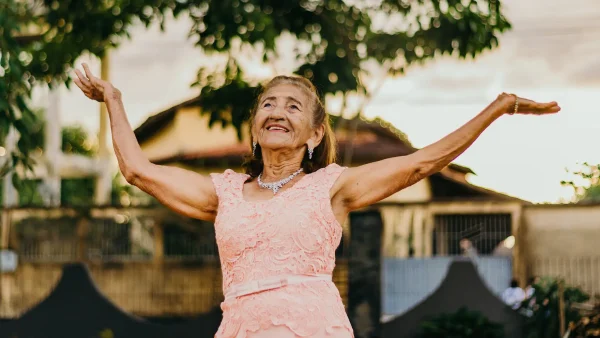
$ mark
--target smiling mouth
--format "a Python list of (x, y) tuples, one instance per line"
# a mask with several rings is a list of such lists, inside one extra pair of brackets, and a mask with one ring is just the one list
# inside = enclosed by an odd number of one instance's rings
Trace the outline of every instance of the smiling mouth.
[(270, 126), (266, 128), (267, 131), (284, 132), (288, 132), (290, 131), (285, 128), (280, 126)]

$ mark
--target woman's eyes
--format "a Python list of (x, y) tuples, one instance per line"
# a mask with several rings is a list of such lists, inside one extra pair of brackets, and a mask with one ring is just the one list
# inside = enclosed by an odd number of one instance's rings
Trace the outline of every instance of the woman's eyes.
[[(295, 110), (300, 110), (298, 106), (294, 104), (293, 104), (288, 107)], [(263, 108), (269, 108), (273, 106), (271, 103), (264, 103), (263, 106)]]

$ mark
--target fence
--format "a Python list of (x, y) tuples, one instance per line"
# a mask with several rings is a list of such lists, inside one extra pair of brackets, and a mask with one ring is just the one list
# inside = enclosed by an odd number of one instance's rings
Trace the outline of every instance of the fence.
[[(64, 209), (57, 212), (50, 210), (21, 210), (12, 215), (11, 247), (17, 251), (19, 260), (17, 271), (0, 274), (0, 318), (15, 318), (46, 297), (58, 280), (64, 263), (79, 261), (86, 262), (93, 278), (101, 292), (117, 305), (126, 311), (144, 317), (188, 317), (209, 311), (222, 301), (221, 271), (213, 224), (178, 216), (164, 210), (130, 209), (92, 210), (91, 214), (74, 212)], [(347, 300), (348, 267), (345, 248), (343, 243), (337, 250), (337, 262), (333, 277), (343, 299)]]
[(587, 293), (593, 298), (600, 297), (600, 255), (598, 256), (576, 257), (546, 257), (533, 259), (528, 266), (533, 276), (563, 278), (568, 285), (580, 288)]
[(432, 239), (433, 243), (433, 255), (461, 255), (464, 248), (461, 247), (461, 241), (468, 240), (475, 250), (481, 255), (493, 255), (506, 239), (512, 235), (512, 222), (510, 213), (482, 213), (466, 214), (462, 213), (454, 214), (443, 214), (442, 213), (434, 215), (434, 226)]
[[(19, 253), (19, 269), (16, 273), (0, 274), (0, 317), (14, 317), (44, 297), (52, 284), (40, 280), (57, 281), (59, 264), (75, 261), (89, 261), (91, 272), (102, 291), (125, 310), (146, 316), (163, 315), (162, 308), (168, 314), (185, 316), (205, 309), (219, 301), (221, 276), (212, 224), (179, 217), (159, 208), (93, 209), (85, 214), (66, 209), (13, 210), (11, 217), (10, 247)], [(586, 245), (576, 245), (586, 238), (595, 239), (597, 218), (593, 207), (560, 208), (527, 207), (522, 210), (528, 228), (525, 248), (536, 256), (515, 256), (509, 240), (522, 222), (514, 205), (463, 203), (432, 203), (428, 205), (386, 206), (403, 212), (384, 214), (381, 239), (390, 249), (387, 255), (402, 253), (405, 261), (385, 258), (381, 263), (382, 310), (385, 315), (401, 314), (434, 289), (442, 278), (450, 257), (461, 252), (460, 240), (467, 237), (484, 258), (478, 266), (484, 279), (496, 293), (506, 286), (516, 263), (527, 261), (527, 275), (562, 277), (571, 285), (578, 286), (593, 296), (600, 295), (600, 256), (580, 254)], [(336, 253), (337, 263), (334, 278), (346, 305), (348, 294), (349, 256), (347, 230), (342, 244)], [(576, 251), (576, 258), (547, 257), (539, 253), (554, 251), (560, 246)], [(557, 231), (562, 231), (561, 241), (570, 239), (570, 244), (549, 244)], [(576, 229), (593, 229), (593, 232), (580, 232)], [(373, 227), (365, 227), (365, 231), (372, 231)], [(568, 223), (573, 219), (580, 223)]]

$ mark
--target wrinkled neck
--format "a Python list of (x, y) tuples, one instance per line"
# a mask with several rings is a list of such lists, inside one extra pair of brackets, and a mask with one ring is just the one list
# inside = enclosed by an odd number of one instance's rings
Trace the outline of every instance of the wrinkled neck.
[(299, 170), (302, 165), (303, 154), (297, 152), (291, 153), (293, 152), (282, 153), (284, 152), (263, 151), (263, 162), (264, 166), (261, 178), (263, 182), (271, 182), (278, 181), (289, 176)]

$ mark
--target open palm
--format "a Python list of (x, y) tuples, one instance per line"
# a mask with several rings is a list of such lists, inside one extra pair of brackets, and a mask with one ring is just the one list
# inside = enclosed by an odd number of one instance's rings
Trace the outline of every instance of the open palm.
[(120, 97), (120, 91), (113, 86), (112, 84), (93, 75), (89, 69), (89, 66), (85, 63), (82, 64), (85, 72), (85, 76), (80, 70), (74, 70), (77, 76), (74, 80), (74, 82), (88, 98), (100, 102), (105, 102), (111, 98), (116, 98)]
[[(510, 94), (503, 93), (501, 94), (502, 98), (506, 102), (507, 108), (509, 114), (517, 113), (515, 114), (534, 115), (542, 115), (553, 114), (558, 113), (561, 109), (557, 102), (554, 101), (546, 103), (542, 103)], [(518, 100), (517, 111), (514, 111), (515, 107), (516, 100)]]

